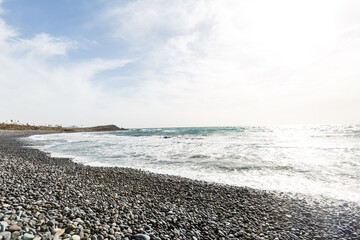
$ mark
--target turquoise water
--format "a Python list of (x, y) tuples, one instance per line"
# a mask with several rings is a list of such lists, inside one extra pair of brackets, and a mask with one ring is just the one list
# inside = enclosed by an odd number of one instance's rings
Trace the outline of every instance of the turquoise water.
[(260, 126), (185, 128), (168, 128), (132, 129), (128, 131), (89, 133), (76, 133), (41, 135), (31, 137), (32, 141), (41, 149), (54, 155), (72, 157), (75, 161), (94, 166), (111, 166), (128, 167), (146, 170), (158, 173), (172, 174), (195, 179), (239, 186), (248, 186), (253, 188), (321, 196), (354, 201), (360, 201), (360, 125), (335, 126), (327, 125), (311, 126), (272, 126), (268, 127)]
[[(204, 136), (214, 134), (225, 134), (229, 132), (245, 132), (245, 130), (255, 131), (260, 128), (256, 127), (247, 128), (241, 127), (206, 127), (198, 128), (192, 127), (194, 128), (155, 128), (135, 129), (131, 129), (127, 131), (112, 132), (112, 134), (124, 136), (172, 136), (191, 135), (195, 135)], [(264, 131), (264, 128), (261, 130), (260, 131)]]

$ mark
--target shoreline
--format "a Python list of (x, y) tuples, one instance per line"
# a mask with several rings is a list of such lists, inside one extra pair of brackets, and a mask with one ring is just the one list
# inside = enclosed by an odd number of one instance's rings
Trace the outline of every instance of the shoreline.
[[(76, 163), (67, 158), (54, 158), (39, 150), (27, 146), (17, 138), (51, 132), (25, 131), (0, 131), (0, 221), (5, 227), (3, 232), (13, 237), (53, 239), (57, 233), (57, 239), (107, 239), (259, 239), (360, 239), (360, 207), (357, 203), (341, 201), (326, 201), (322, 203), (291, 195), (240, 187), (197, 181), (175, 176), (157, 174), (134, 169), (114, 167), (91, 167)], [(9, 230), (10, 226), (18, 226), (17, 230)]]

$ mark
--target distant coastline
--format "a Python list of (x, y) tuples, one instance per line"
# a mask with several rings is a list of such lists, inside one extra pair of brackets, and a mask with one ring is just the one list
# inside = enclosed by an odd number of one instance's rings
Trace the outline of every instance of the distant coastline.
[(108, 131), (120, 131), (129, 130), (125, 128), (120, 128), (115, 125), (105, 125), (89, 127), (63, 127), (59, 125), (55, 126), (35, 125), (26, 124), (10, 123), (0, 123), (0, 130), (37, 130), (46, 131), (67, 132), (87, 132)]

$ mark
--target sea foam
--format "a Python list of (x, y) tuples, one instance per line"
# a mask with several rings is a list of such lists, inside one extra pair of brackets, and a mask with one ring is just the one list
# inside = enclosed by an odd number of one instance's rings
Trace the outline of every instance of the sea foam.
[(29, 137), (37, 147), (55, 156), (70, 157), (76, 161), (91, 166), (112, 166), (136, 168), (158, 173), (177, 175), (189, 178), (238, 186), (246, 186), (259, 189), (314, 195), (360, 202), (360, 125), (344, 126), (334, 126), (281, 126), (263, 127), (259, 126), (245, 127), (180, 128), (134, 129), (127, 131), (88, 133), (69, 133), (37, 135)]

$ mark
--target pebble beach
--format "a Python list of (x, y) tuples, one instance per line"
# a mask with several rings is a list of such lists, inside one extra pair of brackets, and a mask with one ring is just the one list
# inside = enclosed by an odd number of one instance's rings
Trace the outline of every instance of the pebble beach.
[(135, 239), (139, 240), (192, 239), (303, 239), (360, 239), (360, 203), (320, 198), (259, 190), (243, 187), (237, 187), (191, 180), (179, 177), (151, 173), (128, 168), (108, 167), (92, 167), (73, 162), (71, 158), (52, 158), (49, 154), (33, 148), (21, 138), (35, 134), (48, 133), (36, 131), (0, 131), (0, 240), (21, 239), (25, 240), (56, 239), (78, 240), (83, 239)]

